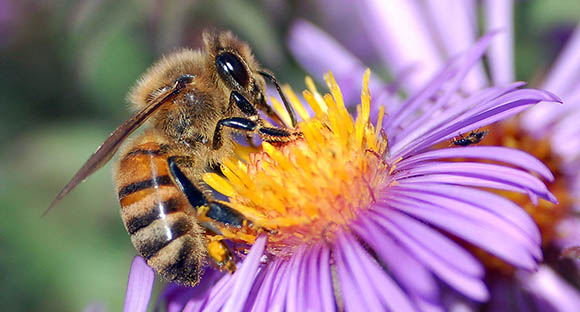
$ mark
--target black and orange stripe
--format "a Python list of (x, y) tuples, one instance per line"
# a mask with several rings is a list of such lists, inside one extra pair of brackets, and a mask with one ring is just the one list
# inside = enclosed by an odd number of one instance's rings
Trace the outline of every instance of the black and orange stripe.
[(173, 182), (168, 167), (168, 146), (150, 141), (135, 146), (121, 156), (115, 173), (119, 200), (121, 204), (121, 215), (126, 228), (136, 249), (148, 262), (155, 269), (167, 279), (173, 281), (192, 286), (198, 282), (200, 275), (200, 270), (204, 256), (203, 252), (205, 245), (200, 228), (195, 219), (194, 213), (188, 201), (183, 193)]

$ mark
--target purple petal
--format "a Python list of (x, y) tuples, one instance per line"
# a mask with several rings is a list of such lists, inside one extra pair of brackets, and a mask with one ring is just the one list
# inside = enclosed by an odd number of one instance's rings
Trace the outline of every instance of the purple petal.
[[(439, 128), (448, 126), (454, 120), (465, 115), (467, 111), (472, 112), (475, 110), (481, 111), (489, 108), (489, 103), (506, 94), (515, 90), (520, 87), (525, 85), (525, 83), (518, 82), (500, 87), (491, 87), (475, 93), (466, 98), (458, 96), (454, 97), (452, 102), (445, 105), (450, 106), (444, 110), (436, 112), (433, 118), (421, 118), (425, 121), (421, 123), (414, 122), (415, 128), (405, 125), (405, 129), (391, 134), (391, 140), (395, 144), (402, 145), (399, 141), (403, 138), (409, 142), (416, 139), (427, 136)], [(428, 101), (422, 106), (429, 106)]]
[(429, 243), (422, 246), (431, 253), (441, 259), (453, 265), (455, 269), (465, 274), (478, 277), (482, 277), (484, 273), (483, 268), (477, 259), (473, 257), (470, 253), (465, 250), (445, 236), (422, 223), (406, 215), (393, 210), (388, 210), (381, 214), (390, 221), (394, 223), (411, 238), (417, 241), (424, 241)]
[(375, 47), (396, 78), (406, 71), (412, 71), (407, 80), (403, 84), (409, 91), (413, 92), (423, 87), (424, 83), (429, 80), (442, 65), (442, 60), (435, 43), (432, 39), (434, 38), (428, 26), (425, 22), (426, 19), (417, 3), (410, 1), (396, 1), (364, 0), (361, 4), (361, 11), (362, 21)]
[(557, 231), (558, 235), (555, 239), (555, 243), (562, 249), (576, 247), (580, 246), (580, 216), (576, 215), (571, 215), (558, 223), (557, 227)]
[(481, 301), (487, 300), (488, 294), (484, 284), (479, 278), (467, 275), (456, 270), (453, 264), (442, 260), (425, 248), (425, 244), (430, 242), (417, 241), (412, 238), (398, 226), (393, 223), (386, 218), (381, 218), (371, 221), (368, 217), (360, 221), (368, 228), (380, 225), (381, 229), (389, 233), (415, 256), (420, 261), (427, 267), (431, 269), (437, 276), (460, 292), (474, 300)]
[(277, 292), (275, 292), (277, 284), (283, 278), (287, 278), (286, 273), (285, 275), (287, 265), (285, 261), (280, 260), (276, 260), (273, 264), (267, 267), (267, 274), (261, 287), (256, 299), (254, 306), (252, 307), (252, 311), (268, 311), (271, 309), (270, 304), (270, 297)]
[[(523, 243), (531, 243), (530, 248), (536, 250), (541, 241), (540, 233), (536, 224), (526, 212), (513, 202), (501, 196), (486, 191), (465, 187), (440, 184), (426, 184), (428, 183), (414, 184), (405, 182), (401, 182), (398, 186), (390, 188), (388, 198), (397, 198), (397, 196), (402, 195), (428, 202), (432, 202), (436, 206), (460, 213), (460, 215), (473, 219), (474, 221), (487, 222), (489, 226), (498, 230), (503, 229), (505, 235), (511, 233), (515, 237), (521, 238)], [(517, 229), (520, 233), (525, 233), (524, 237), (513, 231)]]
[(374, 227), (369, 228), (354, 223), (353, 227), (358, 235), (376, 252), (391, 273), (402, 286), (410, 293), (415, 294), (429, 301), (437, 301), (439, 297), (439, 289), (437, 283), (430, 272), (420, 263), (390, 237), (381, 231), (377, 231)]
[(258, 294), (264, 285), (265, 278), (270, 271), (269, 265), (263, 265), (258, 272), (246, 301), (244, 305), (243, 311), (251, 311), (253, 306), (255, 306)]
[[(399, 127), (403, 121), (408, 120), (410, 115), (417, 113), (417, 109), (421, 108), (423, 113), (418, 119), (413, 121), (411, 128), (414, 128), (421, 123), (420, 119), (425, 119), (425, 111), (429, 110), (433, 112), (440, 108), (443, 104), (447, 103), (450, 98), (456, 94), (457, 89), (465, 76), (476, 60), (480, 58), (483, 53), (493, 34), (488, 34), (480, 39), (470, 50), (457, 59), (451, 62), (430, 82), (425, 85), (417, 95), (411, 97), (406, 104), (401, 106), (401, 110), (394, 113), (394, 117), (388, 123), (389, 127), (387, 131), (389, 134)], [(449, 80), (452, 86), (446, 87), (444, 94), (437, 97), (436, 92), (441, 90), (443, 83), (447, 83)], [(424, 108), (429, 98), (438, 98), (437, 102), (429, 108)], [(431, 114), (426, 115), (431, 116)]]
[(288, 283), (288, 292), (286, 302), (286, 311), (303, 311), (304, 307), (302, 306), (304, 298), (301, 297), (301, 290), (304, 288), (301, 282), (304, 280), (304, 266), (306, 259), (304, 252), (304, 245), (292, 255), (292, 260), (290, 265), (290, 269), (293, 273), (290, 275)]
[(514, 186), (519, 187), (525, 190), (529, 190), (541, 197), (554, 203), (558, 203), (556, 197), (549, 191), (544, 183), (533, 175), (521, 170), (494, 164), (471, 162), (425, 162), (425, 163), (413, 166), (413, 168), (409, 168), (396, 174), (396, 179), (400, 181), (405, 178), (433, 174), (450, 174), (463, 175), (505, 183)]
[[(377, 277), (369, 276), (364, 265), (354, 252), (350, 245), (352, 242), (346, 238), (347, 234), (341, 234), (336, 244), (336, 250), (339, 250), (337, 257), (341, 258), (344, 268), (342, 269), (348, 271), (354, 285), (362, 297), (367, 307), (366, 311), (378, 311), (383, 309), (381, 302), (380, 302), (377, 294), (378, 290), (373, 284), (372, 279)], [(342, 293), (349, 292), (353, 290), (342, 285), (341, 284)]]
[[(513, 233), (509, 236), (503, 233), (506, 230), (489, 223), (490, 215), (482, 216), (481, 220), (474, 220), (471, 216), (462, 214), (465, 208), (460, 206), (456, 208), (447, 206), (445, 208), (416, 199), (409, 199), (401, 197), (389, 200), (389, 207), (399, 210), (453, 234), (495, 255), (516, 266), (531, 270), (536, 269), (536, 262), (533, 257), (541, 253), (538, 245), (533, 250), (528, 241), (528, 243), (517, 237), (513, 237)], [(501, 232), (495, 228), (501, 228)]]
[[(315, 26), (308, 22), (303, 20), (298, 20), (291, 27), (288, 39), (288, 45), (293, 55), (314, 78), (320, 80), (330, 69), (341, 89), (346, 103), (355, 103), (360, 96), (361, 88), (360, 81), (367, 67), (359, 60), (331, 37)], [(372, 93), (375, 94), (384, 87), (384, 83), (378, 79), (376, 75), (372, 75), (369, 84)]]
[[(492, 123), (512, 116), (520, 112), (530, 106), (538, 103), (541, 101), (559, 101), (559, 99), (550, 93), (537, 90), (525, 89), (527, 90), (517, 90), (494, 101), (500, 102), (500, 105), (483, 112), (472, 112), (477, 115), (471, 115), (468, 110), (467, 116), (462, 116), (450, 122), (450, 125), (425, 137), (411, 142), (407, 139), (397, 143), (393, 148), (393, 159), (421, 151), (426, 149), (439, 142), (447, 140), (462, 133), (488, 125)], [(410, 143), (404, 147), (405, 143)]]
[(332, 284), (324, 283), (320, 283), (321, 278), (320, 277), (319, 263), (322, 246), (316, 245), (309, 250), (304, 269), (305, 275), (303, 278), (302, 298), (304, 305), (304, 311), (322, 311), (322, 300), (321, 291), (323, 287), (332, 287)]
[(275, 261), (264, 268), (265, 275), (257, 294), (255, 299), (251, 307), (250, 311), (266, 311), (265, 306), (268, 302), (269, 298), (275, 278), (275, 274), (276, 274), (280, 266), (280, 261)]
[(283, 311), (286, 303), (289, 286), (289, 281), (291, 276), (296, 272), (292, 270), (292, 262), (296, 258), (291, 258), (289, 262), (287, 261), (284, 262), (280, 270), (281, 272), (275, 281), (275, 282), (271, 298), (270, 297), (269, 306), (266, 307), (270, 311)]
[(521, 121), (524, 127), (536, 135), (542, 137), (543, 131), (569, 108), (577, 108), (580, 103), (572, 105), (568, 102), (573, 99), (574, 93), (578, 93), (578, 86), (580, 83), (580, 60), (577, 56), (577, 52), (580, 48), (580, 24), (578, 24), (575, 31), (556, 61), (542, 86), (542, 88), (560, 95), (567, 103), (564, 107), (555, 108), (549, 103), (542, 103), (531, 109), (524, 114)]
[(558, 311), (578, 311), (580, 304), (580, 294), (579, 290), (570, 285), (551, 269), (546, 265), (542, 265), (537, 272), (531, 274), (522, 272), (518, 277), (522, 286), (524, 286), (526, 290), (542, 301), (547, 302)]
[(563, 50), (558, 57), (556, 62), (542, 86), (542, 88), (546, 89), (560, 95), (565, 96), (574, 88), (575, 88), (580, 81), (580, 58), (578, 58), (578, 52), (580, 49), (580, 24), (579, 24)]
[(485, 19), (487, 31), (502, 30), (493, 41), (487, 53), (491, 76), (493, 84), (505, 84), (513, 81), (515, 76), (514, 55), (514, 33), (513, 22), (514, 18), (513, 9), (514, 5), (512, 0), (487, 0), (482, 3), (484, 8)]
[(394, 311), (413, 311), (415, 310), (407, 295), (401, 289), (364, 249), (360, 245), (352, 236), (345, 235), (342, 244), (346, 251), (345, 254), (349, 260), (349, 265), (352, 267), (359, 263), (362, 273), (366, 274), (368, 280), (372, 285), (373, 292), (379, 297), (384, 305)]
[(353, 276), (343, 254), (343, 251), (340, 244), (336, 244), (333, 252), (333, 256), (337, 273), (344, 306), (346, 311), (355, 311), (359, 310), (364, 311), (371, 311), (367, 305), (364, 297), (362, 291)]
[[(231, 295), (233, 285), (235, 281), (232, 275), (228, 274), (224, 274), (220, 280), (211, 288), (206, 297), (206, 302), (202, 309), (206, 312), (209, 311), (220, 311), (221, 307), (225, 304), (225, 302)], [(192, 304), (188, 303), (184, 309), (184, 312), (189, 312), (198, 311), (198, 301), (196, 300), (191, 303)]]
[(257, 238), (243, 262), (242, 266), (234, 275), (235, 280), (232, 293), (228, 300), (223, 308), (224, 311), (241, 311), (244, 306), (244, 303), (248, 295), (255, 280), (258, 268), (260, 264), (260, 260), (263, 254), (268, 236), (262, 235)]
[[(464, 0), (459, 2), (451, 0), (439, 0), (437, 1), (424, 1), (425, 5), (441, 40), (443, 48), (446, 52), (446, 59), (455, 57), (470, 48), (473, 44), (478, 31), (476, 23), (474, 19), (476, 15), (476, 6), (473, 0)], [(471, 91), (480, 89), (488, 84), (486, 77), (481, 61), (473, 67), (463, 83), (463, 88)]]
[(330, 257), (330, 250), (324, 246), (321, 251), (319, 273), (320, 271), (320, 288), (323, 311), (335, 311), (335, 301), (333, 287), (333, 281), (331, 276)]
[(196, 310), (200, 310), (204, 304), (207, 293), (217, 280), (224, 274), (220, 272), (207, 267), (199, 284), (194, 287), (188, 287), (172, 284), (167, 285), (163, 292), (158, 299), (158, 300), (155, 310), (160, 310), (160, 306), (165, 303), (167, 312), (174, 312), (183, 311), (186, 304), (188, 305), (190, 309)]
[(429, 174), (431, 175), (420, 176), (409, 178), (405, 178), (405, 183), (436, 183), (452, 185), (477, 187), (484, 188), (488, 188), (507, 191), (515, 192), (523, 194), (531, 195), (537, 203), (537, 197), (533, 197), (534, 194), (530, 193), (529, 191), (506, 183), (484, 179), (477, 177), (466, 176), (451, 174)]
[[(401, 131), (391, 133), (391, 141), (397, 145), (405, 144), (398, 142), (403, 138), (409, 142), (425, 136), (440, 127), (448, 126), (451, 121), (465, 114), (467, 110), (477, 109), (482, 106), (524, 85), (524, 83), (515, 83), (500, 87), (491, 87), (475, 93), (465, 99), (461, 98), (455, 99), (453, 103), (446, 109), (436, 113), (436, 118), (432, 118), (424, 119), (423, 123), (414, 122), (415, 128), (405, 125)], [(425, 102), (421, 106), (428, 106), (430, 102)], [(411, 114), (408, 119), (414, 118)], [(395, 130), (391, 127), (387, 129)]]
[(426, 152), (412, 156), (397, 163), (397, 169), (402, 170), (408, 168), (420, 162), (431, 160), (451, 158), (473, 158), (498, 161), (517, 166), (526, 170), (533, 171), (549, 181), (553, 181), (554, 177), (550, 170), (540, 161), (535, 157), (525, 152), (518, 150), (509, 148), (492, 146), (475, 146), (473, 147), (461, 147), (441, 149)]
[(155, 279), (155, 271), (149, 267), (144, 259), (139, 256), (136, 256), (133, 261), (131, 267), (127, 287), (127, 289), (124, 306), (124, 311), (129, 312), (147, 311), (148, 306)]

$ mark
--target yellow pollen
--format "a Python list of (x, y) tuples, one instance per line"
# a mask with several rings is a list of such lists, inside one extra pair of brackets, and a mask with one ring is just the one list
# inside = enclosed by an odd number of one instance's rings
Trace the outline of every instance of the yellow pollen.
[[(225, 237), (251, 242), (260, 231), (268, 233), (268, 251), (278, 255), (287, 255), (303, 244), (314, 244), (335, 239), (337, 231), (348, 229), (350, 223), (371, 206), (379, 191), (389, 183), (389, 169), (383, 157), (387, 151), (386, 137), (370, 123), (370, 93), (368, 85), (371, 70), (366, 70), (363, 81), (363, 89), (357, 117), (353, 118), (345, 107), (340, 89), (330, 72), (325, 78), (331, 94), (320, 95), (311, 79), (306, 79), (308, 90), (302, 94), (314, 112), (314, 117), (310, 115), (292, 90), (285, 88), (291, 103), (302, 120), (297, 126), (304, 136), (297, 141), (281, 144), (269, 144), (265, 142), (253, 153), (248, 154), (246, 149), (236, 150), (237, 156), (223, 162), (222, 169), (225, 179), (215, 174), (206, 174), (203, 180), (216, 190), (228, 196), (231, 206), (252, 221), (254, 231), (245, 232), (242, 239), (239, 233), (222, 233)], [(283, 105), (272, 105), (280, 116), (286, 116)], [(381, 107), (378, 118), (380, 126), (385, 109)]]

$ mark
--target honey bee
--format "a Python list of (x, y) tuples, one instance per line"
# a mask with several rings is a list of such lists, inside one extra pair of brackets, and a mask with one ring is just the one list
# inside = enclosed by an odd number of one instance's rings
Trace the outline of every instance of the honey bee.
[[(167, 55), (152, 66), (131, 90), (128, 97), (135, 113), (111, 134), (55, 198), (50, 207), (69, 193), (76, 186), (110, 160), (120, 147), (120, 155), (114, 166), (115, 187), (120, 202), (122, 220), (137, 251), (166, 280), (192, 286), (198, 283), (207, 258), (222, 270), (233, 273), (235, 269), (234, 255), (219, 233), (223, 229), (236, 233), (255, 231), (253, 224), (226, 202), (214, 199), (200, 179), (203, 173), (233, 154), (234, 142), (233, 132), (241, 132), (249, 136), (257, 134), (263, 141), (282, 144), (298, 139), (302, 135), (296, 128), (296, 117), (274, 76), (260, 66), (253, 56), (249, 46), (229, 32), (205, 32), (203, 36), (203, 49), (194, 51), (186, 49)], [(259, 109), (279, 124), (283, 125), (279, 117), (266, 102), (265, 95), (266, 78), (276, 86), (292, 122), (292, 128), (268, 126), (259, 115)], [(135, 138), (126, 141), (127, 137), (146, 121), (150, 121), (149, 127)]]
[(483, 139), (489, 132), (489, 130), (485, 130), (483, 131), (473, 131), (466, 136), (460, 135), (461, 138), (459, 139), (454, 138), (451, 143), (454, 145), (459, 146), (468, 146), (474, 144), (476, 144), (483, 140)]

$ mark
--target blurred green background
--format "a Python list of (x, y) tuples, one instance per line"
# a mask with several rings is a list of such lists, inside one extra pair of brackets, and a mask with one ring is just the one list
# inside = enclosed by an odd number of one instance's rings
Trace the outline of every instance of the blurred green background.
[[(114, 1), (110, 0), (56, 1), (0, 1), (0, 227), (0, 311), (78, 311), (95, 301), (111, 311), (119, 311), (122, 306), (129, 267), (135, 253), (119, 217), (119, 206), (113, 191), (110, 166), (105, 167), (80, 186), (44, 218), (40, 217), (58, 191), (113, 129), (128, 117), (125, 99), (126, 92), (143, 71), (160, 55), (181, 46), (199, 47), (201, 31), (207, 27), (230, 29), (251, 44), (259, 60), (282, 80), (302, 90), (304, 72), (292, 59), (285, 45), (287, 29), (295, 18), (305, 18), (321, 26), (328, 22), (331, 8), (309, 2), (273, 0), (249, 1), (236, 0), (192, 1)], [(576, 0), (559, 1), (516, 1), (516, 47), (518, 79), (533, 81), (545, 71), (580, 17), (580, 8)]]

